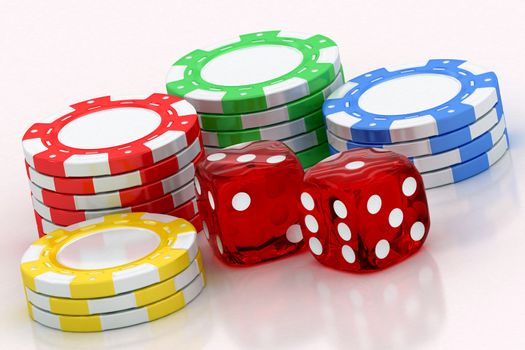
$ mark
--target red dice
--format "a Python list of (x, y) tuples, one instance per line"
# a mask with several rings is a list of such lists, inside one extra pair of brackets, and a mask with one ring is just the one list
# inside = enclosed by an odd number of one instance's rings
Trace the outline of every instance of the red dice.
[(417, 170), (407, 158), (394, 152), (378, 149), (357, 149), (333, 155), (308, 170), (304, 178), (304, 189), (300, 196), (303, 218), (302, 222), (304, 234), (312, 253), (319, 262), (334, 268), (350, 271), (366, 271), (382, 269), (403, 260), (417, 251), (426, 239), (430, 223), (427, 200), (421, 176)]
[(229, 264), (251, 264), (275, 258), (300, 249), (303, 243), (303, 238), (300, 223), (301, 218), (298, 201), (301, 191), (304, 172), (299, 161), (292, 151), (282, 143), (277, 141), (260, 141), (236, 145), (209, 156), (197, 165), (195, 183), (199, 212), (203, 221), (204, 231), (214, 252)]

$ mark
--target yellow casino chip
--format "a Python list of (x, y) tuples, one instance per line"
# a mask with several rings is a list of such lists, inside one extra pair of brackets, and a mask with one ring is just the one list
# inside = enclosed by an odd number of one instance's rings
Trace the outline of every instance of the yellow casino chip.
[(159, 301), (172, 295), (184, 288), (200, 274), (204, 271), (201, 255), (199, 251), (195, 260), (185, 270), (171, 278), (159, 283), (130, 292), (110, 297), (90, 299), (74, 299), (53, 297), (37, 293), (26, 287), (26, 292), (27, 300), (33, 305), (38, 308), (55, 314), (72, 315), (90, 315), (121, 311), (133, 308), (138, 308)]
[(32, 291), (54, 297), (78, 299), (88, 299), (112, 296), (136, 290), (167, 280), (187, 268), (196, 257), (198, 250), (195, 228), (186, 220), (167, 215), (144, 213), (128, 213), (105, 216), (86, 221), (54, 231), (38, 240), (27, 249), (22, 258), (21, 269), (24, 285)]
[(144, 307), (125, 310), (126, 311), (84, 316), (59, 315), (42, 310), (28, 302), (29, 316), (37, 322), (49, 327), (72, 332), (95, 332), (125, 327), (155, 320), (168, 315), (183, 308), (200, 294), (205, 285), (205, 279), (203, 274), (199, 274), (190, 284), (180, 291), (164, 299)]

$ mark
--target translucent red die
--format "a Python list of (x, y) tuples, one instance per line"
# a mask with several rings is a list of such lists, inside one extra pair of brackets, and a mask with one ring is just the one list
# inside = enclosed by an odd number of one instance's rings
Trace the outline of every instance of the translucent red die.
[(415, 253), (423, 244), (427, 236), (430, 224), (429, 211), (422, 179), (418, 171), (406, 157), (393, 152), (380, 149), (356, 149), (334, 155), (312, 167), (305, 174), (303, 191), (300, 196), (301, 202), (303, 232), (312, 253), (318, 261), (333, 268), (350, 271), (366, 271), (382, 269), (394, 264)]
[(197, 165), (195, 183), (199, 212), (203, 222), (204, 232), (214, 252), (226, 262), (233, 264), (251, 264), (279, 257), (302, 248), (303, 240), (300, 223), (301, 217), (298, 202), (302, 187), (303, 170), (299, 161), (293, 152), (280, 141), (259, 141), (250, 143), (241, 144), (224, 149), (220, 152), (209, 155)]

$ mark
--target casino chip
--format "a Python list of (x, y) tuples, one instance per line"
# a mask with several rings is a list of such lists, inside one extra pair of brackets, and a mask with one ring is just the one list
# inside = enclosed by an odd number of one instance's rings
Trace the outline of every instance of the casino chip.
[(407, 156), (422, 174), (426, 188), (430, 188), (457, 182), (475, 175), (487, 169), (501, 157), (508, 147), (502, 103), (496, 74), (464, 60), (436, 59), (420, 65), (378, 69), (350, 80), (329, 96), (323, 106), (328, 131), (327, 136), (331, 154), (355, 148), (384, 148)]
[(338, 48), (332, 40), (322, 35), (301, 34), (282, 31), (269, 31), (243, 35), (203, 50), (196, 50), (176, 61), (167, 75), (167, 93), (185, 98), (196, 107), (199, 117), (204, 145), (210, 154), (222, 148), (249, 141), (262, 140), (279, 140), (285, 142), (301, 159), (303, 151), (309, 154), (307, 163), (313, 165), (329, 153), (325, 136), (320, 136), (325, 127), (321, 109), (325, 99), (343, 84), (344, 78), (340, 63)]
[(39, 236), (58, 228), (94, 218), (115, 213), (134, 212), (170, 213), (184, 219), (193, 220), (200, 225), (198, 218), (194, 218), (198, 213), (186, 204), (195, 197), (193, 182), (195, 166), (204, 156), (201, 133), (196, 112), (189, 102), (178, 97), (161, 94), (152, 94), (143, 98), (118, 98), (106, 96), (74, 104), (68, 109), (30, 127), (22, 141), (32, 196), (36, 222)]
[(458, 147), (471, 141), (490, 130), (493, 127), (503, 118), (503, 112), (501, 104), (499, 102), (491, 111), (472, 124), (449, 133), (422, 139), (391, 144), (366, 144), (342, 139), (329, 132), (327, 133), (329, 142), (334, 148), (340, 151), (357, 148), (364, 148), (368, 147), (377, 148), (382, 148), (402, 154), (408, 157), (415, 157), (440, 153)]
[(42, 310), (56, 314), (77, 316), (98, 314), (122, 311), (134, 308), (139, 308), (171, 296), (187, 286), (198, 276), (204, 272), (202, 258), (199, 251), (197, 256), (187, 268), (178, 274), (164, 281), (130, 292), (108, 297), (92, 299), (75, 299), (54, 297), (35, 292), (28, 288), (25, 289), (28, 302), (32, 305)]
[[(183, 204), (182, 204), (172, 211), (165, 214), (177, 217), (184, 218), (192, 223), (198, 232), (202, 231), (202, 223), (196, 219), (199, 219), (198, 213), (198, 209), (196, 199), (194, 198)], [(37, 229), (40, 237), (53, 231), (60, 229), (65, 229), (65, 226), (58, 225), (51, 222), (45, 219), (41, 216), (35, 210), (34, 214), (37, 225)]]
[(167, 75), (167, 90), (169, 94), (185, 98), (201, 113), (228, 114), (254, 112), (261, 111), (295, 101), (320, 91), (335, 79), (340, 69), (339, 51), (335, 43), (325, 36), (281, 31), (269, 31), (241, 35), (205, 49), (195, 50), (175, 62)]
[(92, 332), (124, 327), (157, 319), (177, 311), (196, 298), (205, 286), (204, 268), (196, 237), (196, 230), (188, 221), (173, 216), (147, 213), (112, 214), (56, 230), (33, 243), (26, 251), (21, 260), (21, 269), (30, 317), (43, 325), (65, 331), (80, 332)]
[(169, 158), (150, 167), (145, 168), (130, 172), (112, 176), (84, 177), (71, 178), (57, 177), (49, 176), (38, 172), (26, 164), (27, 173), (30, 181), (39, 187), (59, 193), (84, 195), (116, 191), (144, 185), (159, 181), (176, 173), (191, 162), (195, 164), (204, 156), (201, 150), (201, 140), (195, 140), (189, 147)]
[(31, 126), (24, 136), (22, 141), (26, 162), (35, 170), (46, 175), (66, 177), (77, 177), (111, 175), (132, 171), (155, 164), (175, 154), (185, 148), (199, 136), (198, 122), (195, 110), (188, 102), (177, 97), (161, 94), (153, 94), (143, 99), (130, 98), (118, 99), (108, 96), (81, 102), (73, 105), (68, 109)]
[[(279, 140), (288, 146), (291, 150), (297, 153), (327, 142), (327, 137), (326, 128), (322, 126), (310, 132), (296, 136), (285, 139)], [(206, 154), (210, 154), (220, 152), (223, 148), (211, 147), (205, 147)]]
[(447, 133), (466, 126), (473, 123), (484, 115), (500, 100), (498, 82), (495, 74), (464, 60), (439, 59), (429, 61), (422, 65), (379, 69), (354, 78), (335, 91), (328, 99), (323, 107), (328, 127), (331, 132), (339, 137), (357, 142), (387, 144), (426, 138)]
[(199, 122), (203, 130), (214, 131), (239, 131), (248, 129), (264, 127), (297, 119), (303, 117), (311, 112), (320, 108), (327, 97), (344, 83), (342, 70), (340, 71), (336, 79), (321, 91), (288, 104), (273, 108), (254, 113), (242, 114), (213, 114), (199, 113)]
[(186, 220), (166, 215), (146, 213), (131, 213), (111, 215), (82, 222), (54, 232), (36, 241), (27, 249), (22, 258), (21, 268), (24, 285), (35, 292), (61, 298), (88, 299), (113, 296), (149, 286), (175, 276), (189, 266), (198, 253), (195, 230)]
[(32, 199), (33, 201), (33, 206), (36, 212), (45, 219), (59, 225), (72, 225), (78, 222), (116, 213), (137, 212), (166, 213), (174, 210), (181, 205), (195, 197), (195, 193), (193, 180), (183, 187), (156, 199), (148, 202), (144, 202), (133, 206), (119, 208), (96, 210), (68, 210), (51, 207), (39, 201), (33, 193)]
[(102, 193), (91, 195), (73, 195), (54, 192), (49, 190), (43, 189), (30, 182), (31, 191), (34, 197), (40, 202), (51, 207), (69, 210), (95, 210), (111, 208), (121, 208), (136, 205), (159, 198), (179, 189), (194, 180), (195, 170), (193, 163), (191, 163), (178, 172), (160, 181), (143, 186), (139, 186), (119, 191)]
[(508, 137), (506, 133), (489, 151), (469, 161), (445, 168), (434, 171), (421, 174), (426, 188), (432, 188), (458, 182), (474, 176), (488, 169), (500, 159), (503, 157), (508, 148)]
[[(472, 141), (461, 146), (444, 152), (426, 156), (416, 157), (409, 157), (416, 167), (421, 173), (437, 170), (457, 164), (465, 162), (487, 152), (494, 147), (497, 142), (501, 139), (505, 132), (505, 120), (503, 117), (490, 131), (477, 138)], [(330, 153), (335, 154), (340, 152), (330, 145)]]
[(199, 274), (191, 283), (180, 291), (166, 298), (148, 305), (138, 308), (129, 309), (124, 311), (98, 314), (86, 316), (77, 316), (54, 314), (43, 310), (35, 306), (28, 302), (29, 314), (31, 318), (37, 322), (46, 326), (64, 331), (73, 332), (95, 332), (121, 328), (152, 321), (166, 316), (181, 309), (196, 298), (204, 288), (205, 284), (204, 274)]
[(261, 128), (249, 129), (241, 131), (218, 132), (202, 131), (203, 142), (206, 146), (221, 147), (227, 147), (233, 145), (250, 141), (265, 140), (280, 140), (306, 133), (311, 131), (324, 125), (324, 120), (322, 110), (318, 110), (302, 118), (289, 122), (282, 123), (267, 127)]

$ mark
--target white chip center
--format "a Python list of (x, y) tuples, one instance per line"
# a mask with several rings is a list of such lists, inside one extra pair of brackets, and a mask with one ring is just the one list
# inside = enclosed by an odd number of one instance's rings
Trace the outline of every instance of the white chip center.
[(213, 84), (225, 86), (235, 86), (255, 84), (275, 79), (284, 75), (290, 72), (300, 65), (303, 60), (303, 54), (298, 50), (289, 46), (277, 45), (259, 45), (228, 52), (213, 59), (204, 66), (201, 71), (201, 77), (208, 82)]
[(456, 78), (441, 74), (414, 74), (386, 81), (371, 88), (363, 93), (358, 102), (360, 108), (370, 113), (385, 115), (389, 115), (410, 114), (426, 110), (443, 104), (455, 97), (461, 91), (461, 84)]
[(140, 259), (154, 251), (159, 246), (160, 240), (158, 235), (146, 229), (128, 227), (122, 228), (120, 227), (96, 232), (73, 240), (62, 247), (57, 254), (57, 261), (61, 264), (67, 267), (80, 270), (86, 270), (110, 268), (126, 264)]
[(126, 144), (141, 138), (153, 132), (161, 123), (161, 118), (159, 114), (151, 110), (143, 108), (127, 108), (117, 108), (105, 110), (88, 114), (72, 121), (64, 126), (58, 133), (58, 138), (61, 143), (67, 146), (80, 149), (96, 149), (119, 146), (119, 145)]

